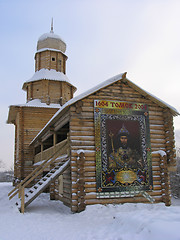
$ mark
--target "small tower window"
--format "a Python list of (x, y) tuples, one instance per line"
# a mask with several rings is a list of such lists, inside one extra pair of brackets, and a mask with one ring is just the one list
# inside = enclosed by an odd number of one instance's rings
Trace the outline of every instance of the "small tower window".
[(58, 60), (58, 71), (61, 71), (61, 60)]
[(52, 61), (55, 61), (55, 59), (56, 58), (52, 57)]

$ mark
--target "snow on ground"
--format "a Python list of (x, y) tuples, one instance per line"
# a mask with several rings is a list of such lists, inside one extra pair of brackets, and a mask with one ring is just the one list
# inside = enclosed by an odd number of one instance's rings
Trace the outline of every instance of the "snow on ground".
[(11, 183), (0, 183), (0, 240), (59, 240), (63, 239), (70, 240), (124, 240), (156, 240), (160, 239), (167, 240), (180, 240), (180, 199), (175, 199), (172, 206), (166, 207), (163, 203), (157, 204), (133, 204), (111, 205), (98, 205), (88, 206), (84, 212), (73, 214), (70, 210), (59, 201), (50, 201), (48, 194), (43, 193), (27, 207), (25, 214), (20, 214), (15, 204), (15, 199), (9, 201), (7, 195), (12, 188)]

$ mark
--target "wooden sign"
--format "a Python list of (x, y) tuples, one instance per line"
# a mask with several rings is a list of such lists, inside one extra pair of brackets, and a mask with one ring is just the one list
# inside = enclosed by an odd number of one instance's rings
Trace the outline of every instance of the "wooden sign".
[(150, 137), (149, 122), (148, 105), (141, 103), (136, 103), (100, 100), (95, 100), (94, 103), (95, 137), (96, 151), (96, 173), (97, 197), (115, 197), (128, 196), (133, 192), (152, 190), (152, 169), (151, 154)]

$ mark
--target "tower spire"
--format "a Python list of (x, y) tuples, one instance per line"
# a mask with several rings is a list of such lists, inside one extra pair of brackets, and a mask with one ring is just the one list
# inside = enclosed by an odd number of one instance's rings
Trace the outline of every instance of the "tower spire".
[(52, 17), (51, 24), (51, 31), (49, 32), (54, 33), (53, 28), (53, 19)]

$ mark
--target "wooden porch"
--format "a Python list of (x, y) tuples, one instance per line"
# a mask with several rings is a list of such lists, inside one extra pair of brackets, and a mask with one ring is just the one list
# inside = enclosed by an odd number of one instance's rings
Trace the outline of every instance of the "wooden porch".
[[(50, 185), (50, 195), (55, 196), (55, 181), (58, 177), (63, 175), (70, 166), (69, 143), (68, 139), (66, 139), (56, 145), (45, 150), (35, 155), (34, 159), (35, 163), (34, 166), (34, 170), (22, 181), (8, 194), (10, 200), (18, 193), (19, 200), (16, 204), (21, 212), (24, 213), (26, 207), (37, 197)], [(47, 172), (44, 176), (43, 172)], [(63, 194), (61, 199), (63, 202)], [(29, 188), (30, 184), (32, 186)], [(53, 199), (53, 197), (50, 198)]]

